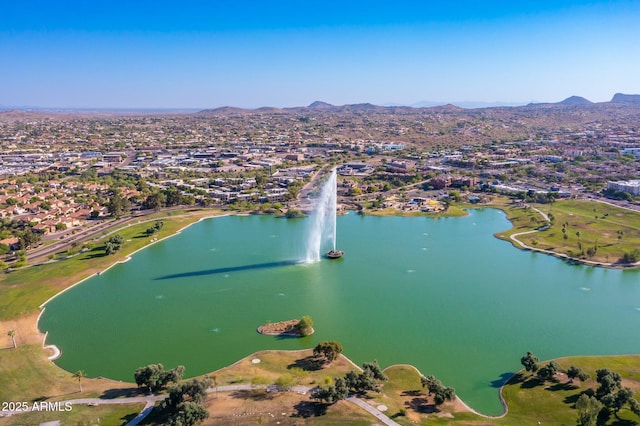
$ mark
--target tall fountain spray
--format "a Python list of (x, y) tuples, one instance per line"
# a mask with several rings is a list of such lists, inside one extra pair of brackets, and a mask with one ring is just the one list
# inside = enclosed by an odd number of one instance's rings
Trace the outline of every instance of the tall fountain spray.
[(334, 168), (322, 187), (320, 194), (313, 212), (307, 239), (305, 258), (303, 259), (308, 263), (320, 261), (324, 246), (330, 242), (332, 249), (328, 252), (339, 253), (336, 249), (337, 183), (337, 175)]

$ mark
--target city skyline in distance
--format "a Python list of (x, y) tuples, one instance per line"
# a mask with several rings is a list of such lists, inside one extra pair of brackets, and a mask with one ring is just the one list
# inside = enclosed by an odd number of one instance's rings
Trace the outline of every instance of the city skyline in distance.
[(57, 4), (37, 1), (26, 4), (9, 3), (0, 26), (0, 56), (7, 59), (0, 72), (0, 105), (44, 108), (165, 109), (194, 109), (230, 106), (245, 108), (306, 106), (318, 99), (334, 105), (365, 103), (384, 105), (456, 104), (461, 105), (523, 105), (532, 102), (559, 102), (575, 94), (594, 102), (608, 102), (615, 93), (640, 93), (640, 61), (635, 44), (640, 34), (634, 18), (640, 15), (639, 1), (543, 1), (525, 5), (495, 0), (478, 4), (466, 0), (444, 5), (431, 2), (349, 2), (348, 6), (331, 1), (319, 5), (286, 1), (276, 4), (248, 1), (231, 5), (191, 1), (179, 3), (159, 1), (93, 3), (74, 1)]

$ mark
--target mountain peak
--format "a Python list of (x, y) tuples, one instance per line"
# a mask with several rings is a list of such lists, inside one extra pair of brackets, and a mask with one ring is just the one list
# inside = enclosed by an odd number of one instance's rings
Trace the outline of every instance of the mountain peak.
[(330, 108), (334, 106), (330, 104), (322, 101), (315, 101), (309, 105), (308, 108)]
[(640, 104), (640, 95), (636, 94), (629, 94), (615, 93), (611, 101), (613, 103), (625, 103)]
[(577, 96), (572, 96), (558, 103), (561, 105), (588, 105), (592, 104), (592, 102), (583, 97)]

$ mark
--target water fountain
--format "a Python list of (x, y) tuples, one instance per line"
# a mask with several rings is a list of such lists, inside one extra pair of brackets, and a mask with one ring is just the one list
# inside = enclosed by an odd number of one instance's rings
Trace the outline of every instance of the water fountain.
[(329, 258), (337, 258), (342, 257), (343, 252), (336, 249), (336, 227), (337, 205), (337, 176), (336, 171), (334, 168), (323, 185), (312, 216), (308, 234), (305, 257), (304, 259), (306, 263), (316, 262), (320, 260), (323, 247), (326, 242), (331, 242), (332, 248), (325, 254)]

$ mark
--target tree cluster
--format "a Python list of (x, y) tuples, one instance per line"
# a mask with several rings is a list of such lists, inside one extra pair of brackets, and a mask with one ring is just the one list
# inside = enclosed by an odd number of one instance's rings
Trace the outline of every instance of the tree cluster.
[(521, 358), (521, 364), (524, 366), (525, 370), (536, 374), (539, 379), (543, 381), (552, 380), (558, 372), (566, 373), (572, 383), (576, 378), (583, 382), (589, 378), (588, 374), (578, 367), (571, 365), (565, 372), (557, 362), (553, 360), (542, 366), (540, 365), (539, 360), (533, 353), (527, 351), (527, 354)]
[(633, 391), (628, 387), (623, 388), (621, 382), (621, 376), (617, 373), (605, 368), (596, 371), (596, 380), (600, 384), (595, 394), (595, 398), (602, 403), (605, 408), (609, 410), (613, 410), (616, 415), (623, 407), (628, 406), (635, 414), (640, 415), (640, 404), (635, 400)]
[(306, 336), (310, 335), (313, 331), (313, 322), (310, 316), (303, 316), (300, 320), (296, 326), (296, 327), (301, 336)]
[(185, 368), (184, 366), (178, 366), (172, 369), (165, 371), (162, 364), (151, 364), (147, 366), (138, 368), (134, 374), (135, 381), (138, 386), (147, 386), (151, 391), (156, 392), (164, 388), (170, 383), (177, 383), (183, 376)]
[(147, 228), (145, 232), (147, 236), (149, 236), (159, 231), (163, 228), (164, 223), (161, 221), (156, 221), (152, 227)]
[(201, 379), (195, 378), (185, 382), (174, 385), (169, 389), (169, 395), (160, 406), (167, 412), (168, 416), (166, 424), (170, 426), (190, 426), (202, 421), (208, 417), (209, 413), (202, 405), (207, 396), (207, 390), (213, 383), (212, 378), (206, 377)]
[(306, 215), (300, 210), (291, 208), (287, 210), (286, 217), (287, 218), (304, 218)]
[(314, 393), (312, 397), (318, 400), (323, 401), (328, 404), (332, 404), (340, 400), (347, 399), (349, 392), (345, 378), (339, 377), (335, 379), (334, 384), (329, 386), (325, 388), (320, 388)]
[(550, 362), (539, 368), (536, 373), (539, 378), (544, 381), (548, 380), (552, 380), (558, 372), (563, 371), (561, 367), (554, 361), (550, 361)]
[(620, 263), (629, 264), (635, 263), (639, 261), (640, 259), (640, 250), (636, 249), (634, 249), (630, 252), (625, 252), (621, 258), (620, 259)]
[(121, 249), (124, 244), (125, 240), (120, 234), (116, 234), (109, 238), (105, 244), (105, 251), (106, 255), (110, 255), (115, 253)]
[(181, 205), (192, 205), (196, 202), (194, 196), (190, 194), (184, 194), (179, 188), (172, 186), (162, 190), (158, 191), (148, 195), (141, 205), (145, 209), (151, 209), (158, 210), (163, 207), (169, 207)]
[(590, 378), (589, 374), (588, 374), (578, 367), (572, 365), (567, 369), (566, 373), (572, 383), (573, 381), (576, 378), (583, 382)]
[(119, 217), (126, 213), (130, 211), (131, 207), (131, 202), (125, 197), (121, 194), (121, 192), (117, 189), (111, 191), (112, 193), (106, 205), (109, 213), (114, 217)]
[(434, 395), (434, 401), (435, 405), (440, 405), (447, 401), (451, 401), (455, 399), (455, 392), (454, 388), (450, 387), (444, 386), (441, 381), (432, 375), (428, 376), (422, 376), (421, 379), (422, 386), (427, 388), (429, 395)]
[(348, 371), (343, 379), (341, 376), (335, 379), (334, 384), (324, 388), (320, 388), (313, 394), (313, 398), (324, 402), (330, 404), (334, 403), (342, 399), (346, 399), (350, 393), (362, 394), (368, 391), (379, 391), (379, 381), (384, 381), (388, 380), (375, 360), (372, 363), (363, 363), (363, 371), (359, 373), (353, 370)]
[(315, 347), (313, 351), (313, 355), (321, 360), (324, 364), (329, 364), (335, 360), (342, 353), (343, 349), (342, 345), (338, 342), (334, 341), (326, 341), (320, 343)]
[[(576, 402), (575, 406), (578, 411), (578, 426), (594, 426), (598, 420), (598, 417), (603, 415), (608, 416), (611, 410), (616, 415), (622, 409), (626, 407), (640, 417), (640, 403), (635, 399), (633, 390), (627, 387), (623, 388), (621, 375), (606, 368), (596, 370), (596, 380), (599, 385), (595, 392), (591, 388), (582, 393)], [(585, 371), (573, 365), (565, 371), (553, 360), (543, 366), (539, 364), (538, 358), (529, 351), (520, 361), (526, 370), (536, 374), (538, 378), (544, 381), (553, 379), (557, 372), (564, 372), (572, 383), (576, 378), (583, 382), (591, 377)]]
[(539, 359), (531, 352), (527, 352), (527, 354), (521, 358), (521, 363), (524, 367), (526, 371), (531, 372), (536, 372), (539, 368)]

